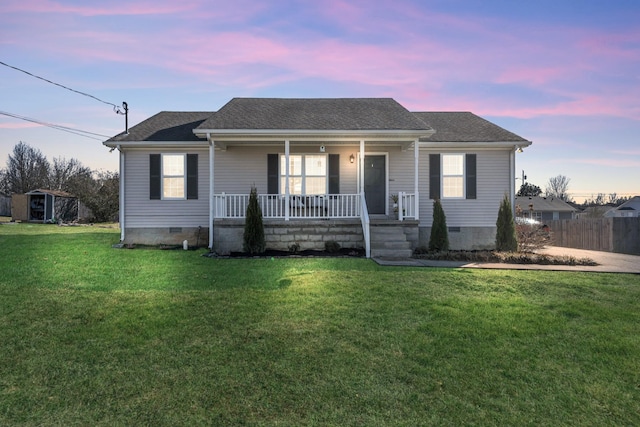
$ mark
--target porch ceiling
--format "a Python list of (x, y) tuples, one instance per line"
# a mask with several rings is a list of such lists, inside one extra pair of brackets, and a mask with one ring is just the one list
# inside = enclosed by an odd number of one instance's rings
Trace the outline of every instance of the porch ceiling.
[(212, 141), (217, 148), (224, 150), (230, 146), (247, 146), (280, 145), (288, 141), (292, 144), (299, 145), (316, 145), (320, 143), (327, 146), (335, 145), (356, 145), (363, 141), (369, 146), (397, 145), (405, 149), (412, 145), (417, 140), (433, 133), (433, 131), (379, 131), (373, 132), (353, 131), (315, 131), (285, 130), (256, 132), (251, 130), (222, 132), (218, 131), (204, 133), (200, 130), (194, 130), (196, 136)]

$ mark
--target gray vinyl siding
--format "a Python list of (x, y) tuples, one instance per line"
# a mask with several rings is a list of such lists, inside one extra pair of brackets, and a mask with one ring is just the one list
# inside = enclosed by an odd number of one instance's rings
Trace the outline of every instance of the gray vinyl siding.
[(488, 227), (495, 226), (499, 207), (505, 193), (509, 195), (510, 159), (510, 152), (505, 150), (496, 151), (488, 150), (483, 151), (477, 150), (464, 151), (448, 150), (420, 150), (420, 172), (419, 176), (420, 200), (420, 220), (421, 226), (430, 227), (433, 221), (433, 200), (429, 199), (429, 164), (428, 160), (429, 154), (456, 153), (454, 152), (477, 154), (477, 181), (476, 185), (477, 199), (441, 199), (448, 227)]
[(393, 203), (390, 196), (401, 192), (410, 193), (415, 193), (414, 169), (415, 171), (414, 153), (413, 146), (403, 152), (399, 146), (384, 147), (384, 149), (388, 154), (388, 184), (389, 194), (387, 195), (388, 213), (393, 215)]
[[(125, 150), (125, 223), (127, 228), (182, 227), (208, 227), (209, 215), (209, 179), (208, 150), (184, 150), (173, 149), (169, 150)], [(150, 182), (149, 155), (160, 153), (191, 153), (198, 154), (198, 200), (150, 200), (149, 187)]]
[[(207, 149), (182, 151), (172, 150), (129, 150), (125, 152), (125, 218), (127, 227), (207, 227), (209, 218), (209, 153)], [(503, 196), (509, 191), (509, 150), (467, 151), (477, 154), (477, 199), (442, 200), (448, 226), (479, 227), (495, 226), (499, 206)], [(260, 194), (267, 194), (267, 153), (284, 153), (284, 143), (267, 146), (231, 146), (225, 151), (215, 150), (215, 172), (214, 193), (248, 194), (254, 184)], [(149, 199), (149, 153), (198, 153), (198, 199), (174, 201)], [(403, 151), (397, 146), (366, 147), (366, 153), (388, 154), (388, 196), (401, 192), (414, 193), (414, 148)], [(352, 153), (357, 160), (360, 145), (326, 145), (326, 154), (340, 154), (340, 192), (345, 195), (358, 193), (357, 161), (350, 163), (349, 158)], [(430, 227), (432, 223), (432, 202), (429, 198), (429, 153), (457, 152), (453, 150), (431, 150), (421, 149), (419, 155), (419, 194), (421, 227)], [(298, 145), (291, 143), (290, 150), (291, 154), (306, 153), (319, 153), (319, 145)], [(388, 212), (392, 212), (390, 199)]]

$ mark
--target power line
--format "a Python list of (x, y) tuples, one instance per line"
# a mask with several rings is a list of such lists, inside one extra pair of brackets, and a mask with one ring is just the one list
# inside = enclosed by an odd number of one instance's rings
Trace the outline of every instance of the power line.
[(91, 132), (75, 128), (66, 127), (61, 125), (53, 124), (30, 118), (7, 112), (0, 111), (0, 115), (2, 115), (38, 124), (44, 126), (74, 134), (88, 138), (101, 141), (104, 139), (100, 138), (96, 138), (93, 136), (97, 136), (105, 138), (110, 138), (110, 136)]
[(112, 106), (114, 111), (118, 114), (124, 114), (121, 109), (121, 106), (112, 103), (101, 99), (97, 97), (84, 92), (79, 91), (60, 84), (34, 74), (27, 71), (0, 61), (0, 65), (2, 65), (41, 80), (54, 85), (70, 91), (93, 99), (105, 104)]

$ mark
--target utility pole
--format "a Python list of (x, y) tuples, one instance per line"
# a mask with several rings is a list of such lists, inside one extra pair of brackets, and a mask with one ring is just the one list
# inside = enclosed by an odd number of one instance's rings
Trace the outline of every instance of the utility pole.
[(125, 133), (128, 134), (129, 134), (128, 129), (128, 106), (127, 102), (123, 102), (122, 104), (124, 109), (125, 121)]

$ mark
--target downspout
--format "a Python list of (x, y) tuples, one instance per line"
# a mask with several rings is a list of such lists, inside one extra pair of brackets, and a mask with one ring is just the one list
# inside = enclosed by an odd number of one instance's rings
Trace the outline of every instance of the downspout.
[(209, 242), (208, 247), (210, 251), (213, 251), (214, 243), (214, 227), (215, 215), (214, 182), (214, 173), (215, 147), (213, 143), (210, 138), (210, 133), (207, 133), (206, 135), (209, 146)]
[(515, 151), (518, 149), (514, 147), (514, 149), (510, 151), (510, 163), (509, 180), (510, 201), (512, 209), (512, 214), (515, 219)]
[(124, 243), (125, 237), (126, 216), (125, 209), (125, 160), (124, 153), (120, 145), (116, 145), (119, 152), (119, 168), (120, 172), (119, 183), (119, 219), (121, 231), (120, 241)]

